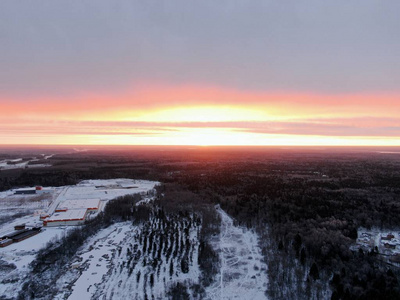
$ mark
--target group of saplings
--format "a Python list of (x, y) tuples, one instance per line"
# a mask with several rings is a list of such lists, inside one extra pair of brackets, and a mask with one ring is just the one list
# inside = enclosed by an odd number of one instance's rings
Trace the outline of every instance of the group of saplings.
[[(211, 236), (217, 233), (220, 220), (210, 204), (196, 210), (192, 206), (195, 202), (185, 200), (185, 205), (172, 208), (168, 205), (164, 205), (159, 192), (157, 201), (144, 205), (135, 205), (142, 199), (139, 194), (125, 196), (109, 201), (103, 212), (83, 225), (73, 229), (60, 239), (49, 242), (47, 246), (41, 250), (31, 265), (33, 275), (26, 278), (24, 285), (19, 295), (19, 299), (33, 299), (37, 298), (52, 299), (58, 292), (56, 282), (66, 271), (65, 267), (73, 258), (89, 237), (116, 222), (123, 222), (130, 221), (135, 225), (140, 225), (141, 229), (130, 243), (123, 263), (118, 266), (119, 272), (127, 271), (129, 277), (138, 282), (142, 279), (146, 291), (152, 288), (159, 279), (166, 282), (180, 273), (187, 274), (194, 263), (198, 263), (201, 273), (198, 284), (195, 279), (178, 283), (186, 287), (181, 291), (190, 290), (191, 295), (200, 298), (205, 288), (213, 281), (218, 270), (219, 258), (208, 242)], [(161, 269), (170, 278), (160, 278)], [(176, 285), (170, 285), (172, 295), (176, 292)], [(163, 195), (168, 194), (168, 189), (163, 189)], [(142, 267), (146, 267), (151, 272), (144, 272)], [(136, 266), (140, 261), (142, 271)], [(122, 255), (120, 247), (117, 251)]]
[[(135, 273), (136, 289), (143, 290), (143, 294), (150, 299), (151, 298), (160, 296), (153, 289), (154, 285), (159, 282), (164, 283), (172, 282), (179, 280), (180, 274), (187, 274), (197, 259), (198, 246), (197, 237), (200, 233), (201, 221), (201, 216), (193, 212), (169, 213), (153, 205), (153, 213), (147, 222), (142, 223), (140, 230), (130, 239), (125, 252), (123, 251), (118, 253), (118, 263), (117, 270), (118, 274), (114, 274), (126, 285), (123, 281), (131, 281), (132, 277)], [(128, 276), (122, 275), (127, 272)], [(193, 278), (194, 283), (197, 278)]]

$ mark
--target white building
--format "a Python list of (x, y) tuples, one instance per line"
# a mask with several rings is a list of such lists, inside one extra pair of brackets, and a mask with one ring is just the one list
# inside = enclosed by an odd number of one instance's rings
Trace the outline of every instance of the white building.
[(76, 225), (80, 225), (84, 223), (86, 218), (87, 212), (88, 211), (86, 208), (80, 209), (73, 209), (54, 213), (53, 215), (43, 220), (43, 225), (46, 226), (61, 226), (66, 225), (71, 226)]

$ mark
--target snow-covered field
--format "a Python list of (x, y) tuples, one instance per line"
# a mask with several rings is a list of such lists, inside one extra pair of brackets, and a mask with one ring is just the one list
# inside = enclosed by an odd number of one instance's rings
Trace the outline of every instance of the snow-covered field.
[(2, 192), (0, 192), (0, 237), (9, 232), (13, 231), (14, 226), (24, 223), (31, 226), (40, 226), (43, 224), (39, 219), (39, 211), (45, 211), (53, 200), (53, 196), (51, 194), (33, 195), (15, 195), (13, 190)]
[(60, 203), (67, 200), (101, 199), (102, 203), (100, 209), (104, 208), (104, 202), (125, 195), (138, 193), (143, 194), (153, 191), (158, 182), (142, 180), (122, 179), (110, 179), (106, 180), (85, 180), (76, 185), (59, 188), (55, 188), (55, 193), (59, 193), (48, 209), (47, 213), (52, 214)]
[(71, 270), (64, 276), (58, 280), (57, 284), (60, 288), (60, 294), (54, 299), (65, 299), (66, 296), (69, 299), (91, 299), (97, 289), (96, 287), (101, 284), (103, 277), (111, 267), (111, 260), (115, 255), (116, 250), (121, 247), (121, 245), (130, 235), (131, 231), (138, 230), (128, 223), (122, 224), (115, 224), (101, 231), (95, 236), (90, 239), (78, 254), (76, 259), (67, 267)]
[(221, 263), (221, 269), (215, 284), (211, 286), (207, 289), (207, 299), (250, 299), (254, 300), (263, 299), (267, 299), (265, 292), (268, 286), (267, 267), (263, 260), (261, 250), (258, 245), (258, 237), (256, 233), (246, 228), (234, 226), (232, 218), (225, 213), (221, 208), (217, 207), (217, 210), (221, 218), (221, 232), (219, 237), (212, 242), (214, 249), (219, 252)]
[(0, 261), (5, 262), (14, 268), (11, 270), (0, 270), (0, 295), (10, 298), (16, 297), (21, 287), (21, 281), (29, 271), (29, 265), (35, 258), (38, 252), (41, 248), (45, 247), (47, 243), (53, 239), (58, 239), (67, 233), (68, 228), (58, 228), (47, 228), (37, 235), (18, 243), (14, 243), (4, 248), (0, 248)]
[(70, 186), (66, 192), (62, 196), (63, 200), (70, 199), (83, 199), (98, 198), (101, 200), (108, 200), (113, 199), (117, 197), (122, 196), (129, 194), (140, 193), (146, 193), (154, 188), (158, 183), (158, 182), (142, 180), (122, 179), (109, 179), (107, 180), (85, 180), (74, 186)]
[[(165, 299), (171, 288), (178, 282), (190, 287), (200, 283), (201, 273), (198, 260), (199, 252), (199, 236), (201, 229), (200, 217), (194, 213), (183, 215), (172, 214), (166, 215), (154, 207), (153, 212), (149, 220), (139, 225), (134, 225), (130, 222), (116, 223), (98, 232), (86, 241), (71, 261), (65, 266), (65, 270), (57, 281), (58, 293), (54, 299)], [(217, 275), (213, 284), (205, 289), (205, 295), (200, 296), (194, 288), (186, 290), (192, 299), (267, 299), (265, 293), (268, 284), (267, 271), (258, 243), (258, 237), (255, 232), (245, 228), (234, 226), (234, 222), (218, 205), (216, 209), (221, 218), (221, 232), (209, 242), (220, 257), (220, 271)], [(39, 207), (50, 212), (65, 200), (100, 199), (104, 205), (108, 200), (128, 194), (141, 193), (144, 198), (137, 205), (149, 202), (154, 196), (154, 188), (159, 182), (124, 179), (86, 180), (76, 185), (49, 189), (51, 193), (41, 195), (40, 201), (46, 201), (47, 208)], [(18, 243), (0, 249), (0, 261), (4, 267), (0, 274), (0, 295), (14, 299), (18, 294), (25, 276), (29, 274), (29, 264), (34, 260), (37, 253), (49, 241), (64, 236), (71, 227), (48, 227), (37, 235)], [(40, 224), (39, 215), (32, 213), (0, 226), (0, 233), (12, 229), (14, 225), (25, 223), (32, 226)], [(0, 193), (0, 201), (7, 201), (8, 205), (14, 208), (12, 199), (18, 199), (11, 191)], [(31, 205), (34, 195), (18, 196), (20, 206)]]
[[(44, 188), (52, 192), (40, 195), (14, 195), (14, 190), (5, 191), (0, 193), (0, 204), (4, 204), (0, 210), (0, 217), (9, 216), (11, 208), (15, 212), (15, 208), (28, 214), (11, 220), (10, 221), (0, 225), (0, 235), (3, 235), (14, 230), (14, 226), (24, 223), (28, 226), (41, 226), (42, 222), (39, 219), (39, 211), (45, 211), (50, 209), (64, 200), (73, 199), (87, 199), (96, 198), (101, 200), (104, 206), (107, 201), (123, 195), (138, 193), (145, 194), (151, 193), (144, 199), (152, 197), (153, 191), (158, 182), (140, 180), (122, 179), (112, 179), (108, 180), (89, 180), (83, 181), (74, 186), (70, 186), (51, 188)], [(70, 227), (54, 227), (52, 228), (45, 228), (38, 234), (23, 241), (12, 244), (4, 248), (0, 248), (0, 261), (9, 265), (9, 268), (0, 271), (0, 295), (11, 298), (16, 296), (16, 294), (21, 287), (21, 281), (29, 270), (28, 266), (34, 259), (39, 249), (43, 247), (51, 240), (60, 237), (65, 234)]]
[[(37, 161), (39, 160), (38, 156), (33, 158), (27, 159), (18, 158), (16, 159), (12, 159), (0, 160), (0, 170), (6, 170), (24, 168), (31, 168), (48, 167), (52, 165), (50, 164), (31, 164), (29, 163)], [(48, 155), (41, 157), (40, 158), (40, 159), (44, 159), (46, 160), (52, 157), (54, 154), (50, 155)]]

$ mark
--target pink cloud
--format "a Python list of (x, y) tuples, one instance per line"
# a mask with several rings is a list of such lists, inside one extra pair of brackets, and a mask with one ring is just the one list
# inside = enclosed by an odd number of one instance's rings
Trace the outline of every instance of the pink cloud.
[(43, 96), (35, 96), (28, 99), (20, 99), (5, 97), (0, 97), (0, 101), (3, 116), (13, 117), (20, 116), (41, 117), (49, 115), (75, 119), (85, 116), (98, 119), (99, 114), (107, 113), (111, 115), (117, 115), (129, 111), (141, 111), (145, 112), (170, 108), (197, 106), (223, 106), (247, 107), (262, 110), (268, 110), (271, 114), (296, 116), (309, 118), (315, 115), (326, 115), (338, 117), (345, 116), (369, 116), (394, 117), (400, 114), (400, 94), (327, 94), (250, 91), (190, 85), (186, 86), (143, 85), (139, 88), (118, 93), (100, 94), (88, 93), (55, 98)]

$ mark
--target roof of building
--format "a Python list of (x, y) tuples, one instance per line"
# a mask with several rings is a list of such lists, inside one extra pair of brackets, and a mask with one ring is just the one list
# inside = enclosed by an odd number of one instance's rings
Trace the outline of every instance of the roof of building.
[(15, 194), (35, 194), (36, 192), (36, 190), (34, 189), (17, 189), (19, 190), (15, 190)]
[(18, 240), (26, 238), (37, 234), (38, 233), (40, 232), (36, 230), (28, 230), (30, 231), (22, 232), (19, 234), (13, 237), (13, 240)]
[(12, 238), (18, 235), (18, 234), (22, 234), (21, 233), (29, 231), (29, 229), (24, 229), (20, 230), (16, 230), (12, 232), (10, 232), (4, 235), (3, 237), (10, 238)]
[(69, 210), (76, 209), (80, 209), (84, 208), (87, 209), (91, 209), (98, 208), (100, 204), (100, 199), (77, 199), (75, 200), (66, 200), (60, 203), (58, 207), (59, 208), (66, 208)]
[(0, 244), (5, 244), (12, 243), (12, 239), (6, 238), (7, 239), (0, 240)]
[(66, 211), (61, 212), (57, 212), (55, 213), (50, 217), (46, 219), (47, 222), (66, 221), (79, 220), (83, 220), (85, 217), (87, 210), (86, 208), (82, 209), (74, 209)]
[(131, 182), (121, 182), (119, 183), (120, 187), (125, 188), (137, 188), (139, 187), (135, 184)]

